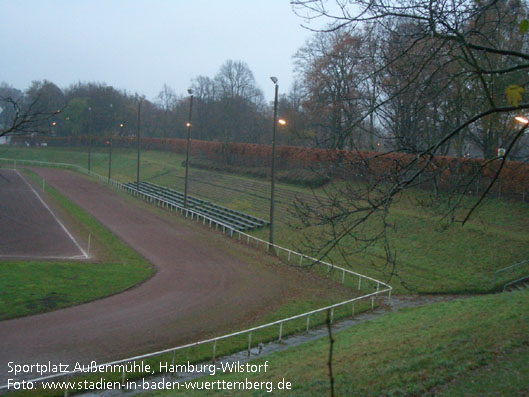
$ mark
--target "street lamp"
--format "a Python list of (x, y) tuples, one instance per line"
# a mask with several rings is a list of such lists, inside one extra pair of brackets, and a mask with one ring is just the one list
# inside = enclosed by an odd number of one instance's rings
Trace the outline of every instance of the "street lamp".
[(272, 144), (271, 174), (271, 186), (270, 209), (270, 220), (269, 243), (270, 245), (274, 244), (274, 223), (275, 187), (275, 149), (276, 133), (277, 115), (278, 93), (278, 81), (277, 77), (270, 77), (275, 86), (274, 107), (273, 125)]
[(188, 188), (188, 180), (189, 160), (190, 138), (192, 125), (191, 124), (192, 113), (193, 99), (193, 89), (187, 89), (190, 96), (190, 102), (188, 122), (186, 123), (187, 131), (186, 159), (185, 179), (184, 196), (184, 207), (187, 208)]
[(529, 124), (529, 119), (525, 118), (527, 117), (521, 116), (516, 116), (515, 119), (517, 121), (520, 123), (527, 125)]
[[(521, 129), (518, 132), (515, 138), (515, 140), (519, 138), (529, 126), (529, 119), (528, 119), (524, 116), (516, 116), (517, 117), (514, 117), (515, 121), (523, 125)], [(497, 151), (497, 156), (500, 157), (504, 157), (508, 151), (504, 148), (498, 148)]]

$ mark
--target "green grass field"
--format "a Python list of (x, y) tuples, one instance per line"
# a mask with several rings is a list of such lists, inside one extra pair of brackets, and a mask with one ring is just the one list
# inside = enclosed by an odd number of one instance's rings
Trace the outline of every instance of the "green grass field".
[[(529, 231), (527, 220), (529, 216), (529, 205), (516, 202), (502, 201), (494, 199), (487, 200), (464, 227), (456, 223), (445, 229), (437, 216), (427, 208), (417, 206), (416, 201), (424, 192), (409, 192), (396, 202), (390, 213), (390, 221), (397, 226), (389, 232), (392, 247), (397, 256), (396, 276), (390, 280), (397, 293), (483, 293), (499, 289), (507, 280), (516, 278), (529, 269), (522, 269), (519, 273), (505, 274), (499, 279), (494, 278), (494, 271), (529, 258)], [(269, 182), (264, 180), (191, 168), (190, 173), (190, 194), (267, 219), (269, 208)], [(283, 246), (306, 252), (302, 235), (294, 228), (299, 222), (291, 213), (292, 203), (296, 194), (309, 199), (313, 192), (309, 189), (293, 185), (277, 184), (276, 242)], [(141, 179), (183, 191), (184, 179), (183, 157), (170, 152), (144, 151), (142, 155)], [(74, 163), (87, 167), (87, 149), (41, 148), (4, 148), (0, 153), (0, 157), (35, 159), (47, 161)], [(381, 270), (385, 260), (384, 246), (376, 244), (362, 254), (349, 255), (345, 259), (335, 250), (330, 253), (330, 259), (343, 266), (348, 266), (354, 270), (384, 280), (388, 280), (387, 271)], [(132, 181), (136, 179), (136, 151), (119, 149), (113, 152), (112, 176), (119, 181)], [(91, 162), (93, 170), (103, 175), (108, 174), (108, 151), (99, 149), (92, 151)], [(268, 228), (252, 233), (263, 239), (268, 239)], [(346, 250), (354, 248), (354, 242), (344, 240), (341, 247)], [(377, 220), (366, 224), (366, 230), (376, 230)], [(321, 229), (305, 230), (308, 235), (317, 236)], [(322, 189), (316, 189), (313, 194), (322, 196)]]
[[(529, 391), (529, 297), (529, 291), (483, 296), (405, 309), (359, 325), (334, 334), (333, 370), (336, 396), (401, 396), (430, 394), (452, 396), (523, 395)], [(251, 362), (257, 365), (269, 361), (268, 371), (254, 374), (240, 373), (201, 377), (197, 381), (208, 381), (245, 382), (246, 377), (250, 382), (271, 382), (275, 385), (283, 379), (292, 383), (292, 389), (287, 393), (277, 390), (272, 393), (266, 391), (255, 391), (246, 393), (253, 396), (276, 395), (315, 396), (329, 395), (328, 360), (329, 340), (324, 338)], [(155, 393), (150, 395), (241, 395), (236, 391), (187, 391)]]
[[(529, 343), (528, 292), (473, 297), (454, 302), (407, 309), (355, 327), (337, 334), (334, 360), (337, 395), (408, 395), (431, 394), (456, 395), (510, 395), (529, 390), (527, 382), (529, 370)], [(417, 206), (416, 200), (425, 192), (411, 191), (400, 197), (391, 210), (390, 219), (397, 226), (390, 233), (392, 247), (398, 254), (397, 276), (390, 279), (396, 294), (415, 292), (426, 293), (480, 294), (499, 290), (503, 284), (529, 272), (527, 266), (496, 279), (493, 274), (498, 269), (529, 258), (529, 206), (524, 203), (487, 199), (464, 228), (457, 224), (444, 228), (439, 218), (431, 209)], [(269, 182), (241, 175), (190, 169), (190, 194), (267, 219), (269, 201)], [(294, 383), (293, 395), (328, 395), (327, 364), (328, 341), (321, 340), (270, 357), (270, 371), (250, 379), (268, 381), (284, 378)], [(276, 242), (285, 247), (303, 248), (302, 238), (294, 227), (297, 221), (289, 209), (296, 194), (310, 200), (311, 194), (322, 195), (322, 189), (311, 190), (300, 186), (278, 184), (277, 196)], [(141, 179), (183, 191), (182, 156), (167, 152), (143, 151), (142, 157)], [(85, 149), (29, 148), (1, 148), (0, 157), (72, 163), (86, 167), (87, 157)], [(384, 262), (383, 247), (376, 244), (364, 253), (345, 257), (346, 261), (335, 251), (330, 253), (330, 258), (359, 272), (388, 281), (387, 274), (378, 269)], [(114, 150), (112, 167), (113, 178), (125, 182), (136, 179), (136, 152), (132, 150)], [(299, 311), (307, 310), (322, 301), (305, 299), (279, 309), (264, 320), (268, 321)], [(108, 155), (106, 150), (92, 151), (92, 170), (102, 175), (108, 175)], [(225, 354), (239, 349), (245, 343), (242, 339), (219, 348)], [(193, 359), (206, 359), (212, 349), (208, 346), (193, 352)], [(266, 240), (269, 231), (265, 228), (252, 233)], [(290, 333), (303, 329), (302, 323), (291, 325)], [(233, 374), (221, 377), (226, 381), (243, 379)], [(366, 231), (376, 230), (376, 221), (366, 225)], [(316, 237), (322, 230), (314, 229), (306, 232)], [(353, 242), (344, 241), (344, 248), (354, 248)], [(270, 394), (256, 392), (252, 395)]]
[[(152, 266), (133, 250), (124, 244), (95, 219), (48, 186), (43, 194), (62, 210), (64, 216), (67, 212), (70, 223), (81, 236), (93, 235), (92, 250), (101, 258), (95, 263), (86, 261), (76, 262), (31, 261), (30, 262), (6, 261), (0, 262), (0, 320), (53, 310), (89, 301), (125, 290), (150, 277), (153, 271)], [(32, 180), (38, 180), (35, 173), (24, 171)]]

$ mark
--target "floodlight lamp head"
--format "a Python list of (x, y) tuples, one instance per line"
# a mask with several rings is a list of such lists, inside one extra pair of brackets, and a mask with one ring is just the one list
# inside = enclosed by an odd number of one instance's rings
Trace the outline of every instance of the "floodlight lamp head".
[(515, 120), (518, 122), (522, 124), (528, 125), (529, 124), (529, 120), (526, 117), (522, 116), (517, 116), (516, 115)]
[(272, 76), (272, 77), (269, 78), (271, 79), (273, 83), (277, 85), (278, 81), (277, 77)]
[(194, 91), (194, 90), (190, 88), (190, 89), (187, 90), (187, 92), (191, 95), (193, 95)]

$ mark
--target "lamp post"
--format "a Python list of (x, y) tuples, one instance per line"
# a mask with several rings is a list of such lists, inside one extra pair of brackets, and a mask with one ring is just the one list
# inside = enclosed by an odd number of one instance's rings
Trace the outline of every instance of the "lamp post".
[(113, 139), (112, 135), (111, 135), (108, 142), (109, 146), (109, 162), (108, 177), (109, 182), (111, 178), (111, 174), (112, 156), (112, 139)]
[(191, 119), (192, 115), (193, 97), (193, 90), (188, 88), (188, 92), (190, 95), (190, 102), (188, 122), (186, 123), (187, 129), (187, 134), (186, 157), (186, 164), (185, 175), (184, 198), (184, 207), (187, 208), (188, 188), (188, 181), (189, 159), (190, 142), (191, 128)]
[(137, 190), (139, 191), (140, 185), (139, 187), (140, 181), (140, 121), (141, 107), (141, 103), (142, 99), (140, 97), (138, 100), (137, 122)]
[[(109, 145), (109, 162), (108, 179), (110, 182), (111, 176), (112, 156), (113, 144), (113, 136), (111, 132), (110, 138), (108, 143)], [(120, 123), (120, 129), (118, 133), (118, 136), (121, 136), (121, 130), (123, 127), (124, 126), (123, 123)]]
[(274, 107), (273, 125), (272, 144), (271, 174), (271, 185), (270, 208), (270, 220), (269, 243), (274, 245), (274, 224), (275, 190), (275, 155), (276, 133), (277, 115), (278, 93), (278, 81), (277, 77), (272, 76), (271, 79), (275, 86)]
[(88, 157), (88, 170), (89, 174), (91, 170), (91, 154), (92, 138), (91, 134), (92, 126), (92, 112), (91, 114), (92, 108), (90, 107), (88, 107), (89, 115), (89, 121), (90, 125), (89, 132), (89, 138)]

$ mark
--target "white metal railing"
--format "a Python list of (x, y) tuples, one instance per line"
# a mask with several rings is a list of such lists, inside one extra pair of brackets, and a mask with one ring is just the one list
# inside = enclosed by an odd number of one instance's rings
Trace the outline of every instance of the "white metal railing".
[(499, 270), (494, 273), (495, 278), (496, 277), (501, 273), (505, 272), (506, 271), (512, 270), (519, 267), (527, 264), (528, 266), (529, 264), (529, 259), (506, 267)]
[[(78, 171), (89, 175), (116, 188), (130, 193), (145, 200), (172, 211), (178, 211), (185, 216), (213, 227), (217, 230), (221, 227), (224, 234), (229, 233), (230, 237), (235, 237), (240, 241), (245, 241), (249, 244), (255, 243), (256, 247), (266, 247), (267, 251), (273, 249), (276, 255), (281, 258), (281, 253), (288, 262), (296, 262), (299, 266), (306, 262), (321, 266), (329, 273), (333, 271), (341, 273), (341, 281), (344, 285), (347, 277), (358, 278), (358, 290), (362, 289), (362, 280), (371, 283), (375, 291), (370, 293), (341, 302), (258, 326), (232, 333), (188, 344), (162, 350), (134, 357), (127, 358), (101, 365), (102, 366), (114, 366), (154, 357), (173, 352), (173, 365), (177, 351), (213, 342), (212, 359), (215, 362), (217, 342), (240, 335), (248, 335), (248, 356), (250, 352), (252, 339), (252, 333), (270, 327), (279, 326), (278, 340), (281, 341), (283, 334), (283, 324), (301, 318), (306, 318), (306, 331), (310, 330), (310, 320), (312, 315), (328, 311), (332, 322), (335, 308), (351, 305), (351, 315), (354, 316), (355, 302), (371, 299), (371, 306), (373, 310), (375, 303), (375, 298), (383, 294), (388, 294), (388, 304), (391, 300), (392, 287), (386, 283), (350, 270), (346, 269), (271, 243), (235, 229), (217, 220), (211, 218), (201, 213), (137, 190), (77, 165), (64, 163), (55, 163), (33, 160), (17, 160), (0, 158), (0, 162), (12, 163), (16, 169), (17, 164), (25, 164), (74, 169)], [(35, 383), (61, 377), (69, 377), (83, 373), (79, 371), (72, 371), (37, 378), (27, 381)], [(126, 375), (125, 370), (122, 375), (122, 383), (125, 383)], [(1, 385), (0, 390), (7, 389), (7, 385)], [(66, 396), (69, 390), (64, 390)]]
[[(500, 274), (505, 272), (508, 271), (512, 271), (521, 267), (525, 265), (529, 265), (529, 259), (506, 267), (499, 270), (494, 273), (494, 281), (498, 278)], [(518, 279), (510, 281), (503, 285), (502, 291), (506, 291), (510, 286), (515, 285), (529, 279), (529, 275), (526, 275)]]

